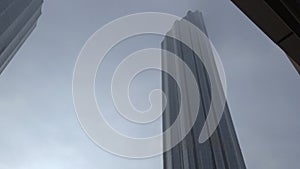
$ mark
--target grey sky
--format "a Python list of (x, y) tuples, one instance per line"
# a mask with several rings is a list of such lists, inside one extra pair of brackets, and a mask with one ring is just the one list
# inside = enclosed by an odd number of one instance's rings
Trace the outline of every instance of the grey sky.
[[(124, 159), (108, 153), (99, 148), (89, 140), (81, 129), (77, 120), (72, 100), (72, 75), (75, 62), (79, 52), (86, 40), (98, 29), (105, 24), (121, 16), (133, 13), (150, 11), (163, 12), (184, 16), (188, 10), (198, 10), (203, 12), (206, 25), (209, 35), (220, 55), (227, 75), (229, 105), (246, 163), (248, 169), (268, 169), (299, 168), (300, 147), (298, 145), (300, 141), (300, 106), (299, 102), (300, 90), (300, 78), (282, 51), (276, 46), (228, 0), (122, 0), (45, 0), (43, 7), (43, 13), (35, 30), (0, 77), (0, 169), (69, 169), (94, 169), (98, 168), (111, 169), (152, 169), (161, 167), (161, 157), (139, 160)], [(138, 49), (149, 47), (159, 47), (160, 37), (149, 36), (146, 43), (138, 43), (144, 40), (138, 37), (128, 40), (122, 47), (122, 44), (108, 55), (115, 58), (107, 61), (96, 80), (99, 87), (97, 94), (99, 102), (104, 105), (106, 110), (114, 112), (106, 89), (108, 83), (107, 79), (114, 66), (121, 58)], [(147, 136), (160, 132), (159, 122), (141, 128), (129, 124), (113, 114), (107, 113), (106, 118), (113, 123), (115, 128), (125, 133), (142, 136)], [(159, 86), (159, 72), (147, 72), (142, 76), (136, 79), (137, 86), (132, 88), (133, 95), (145, 98), (148, 91)], [(135, 97), (135, 102), (138, 107), (147, 107), (146, 99), (139, 100)]]

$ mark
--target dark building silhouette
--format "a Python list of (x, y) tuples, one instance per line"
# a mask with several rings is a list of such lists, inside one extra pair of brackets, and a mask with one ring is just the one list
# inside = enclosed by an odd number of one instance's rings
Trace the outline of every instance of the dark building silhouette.
[(264, 33), (286, 53), (300, 75), (300, 0), (232, 0), (232, 2), (244, 12)]
[[(206, 70), (203, 64), (193, 51), (183, 43), (167, 35), (162, 42), (162, 49), (166, 50), (175, 54), (181, 58), (189, 67), (195, 76), (200, 90), (201, 102), (200, 107), (196, 121), (192, 129), (182, 141), (173, 148), (163, 154), (163, 159), (164, 169), (246, 169), (245, 165), (230, 114), (227, 104), (226, 104), (222, 118), (216, 130), (210, 138), (205, 143), (199, 143), (198, 138), (207, 116), (211, 101), (210, 81)], [(173, 78), (163, 72), (162, 75), (162, 88), (168, 100), (166, 108), (163, 114), (163, 129), (164, 131), (171, 126), (177, 117), (179, 108), (179, 101), (182, 93), (178, 91), (178, 86)], [(212, 68), (217, 71), (217, 68), (213, 56), (211, 47), (205, 48), (201, 48), (207, 43), (204, 39), (199, 39), (192, 38), (193, 35), (190, 30), (182, 29), (178, 23), (183, 21), (176, 21), (169, 33), (176, 34), (176, 37), (181, 36), (184, 32), (188, 32), (194, 46), (199, 46), (205, 56), (210, 59)], [(206, 34), (207, 34), (202, 15), (199, 11), (194, 12), (189, 12), (184, 18), (196, 26)], [(162, 63), (163, 67), (173, 66), (180, 71), (177, 67), (177, 63), (166, 62), (163, 58)], [(172, 142), (171, 137), (166, 136), (163, 141), (164, 146), (170, 142)], [(214, 78), (220, 79), (218, 72)], [(178, 78), (184, 79), (184, 75)], [(187, 119), (185, 122), (189, 122)]]
[(38, 19), (41, 14), (41, 7), (44, 0), (0, 0), (0, 74), (5, 68), (18, 50), (35, 27)]

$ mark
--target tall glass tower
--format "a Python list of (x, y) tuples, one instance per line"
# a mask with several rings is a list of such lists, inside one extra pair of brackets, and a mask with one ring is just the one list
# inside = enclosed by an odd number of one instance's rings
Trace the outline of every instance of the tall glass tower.
[[(233, 124), (227, 104), (225, 106), (224, 112), (217, 128), (212, 135), (206, 142), (202, 143), (198, 141), (199, 135), (207, 117), (211, 102), (211, 86), (208, 74), (201, 60), (196, 55), (194, 51), (181, 42), (167, 35), (162, 42), (162, 49), (163, 49), (175, 54), (185, 62), (193, 73), (199, 86), (199, 90), (201, 103), (196, 121), (193, 127), (182, 141), (169, 151), (165, 152), (163, 156), (164, 164), (164, 169), (246, 169)], [(174, 122), (177, 118), (180, 104), (180, 98), (183, 98), (182, 93), (178, 91), (178, 86), (173, 78), (165, 73), (162, 73), (162, 87), (167, 99), (166, 108), (163, 115), (163, 130), (168, 129)], [(215, 63), (211, 46), (207, 44), (204, 39), (195, 39), (190, 31), (181, 27), (179, 23), (183, 21), (176, 21), (169, 33), (175, 34), (178, 37), (188, 34), (193, 46), (199, 46), (204, 57), (210, 59), (210, 67), (217, 72), (217, 67)], [(189, 12), (184, 18), (196, 26), (207, 35), (202, 15), (200, 12)], [(177, 67), (179, 63), (162, 60), (162, 67), (174, 66), (178, 73), (179, 79), (185, 80), (184, 73)], [(163, 141), (164, 145), (172, 143), (172, 136), (166, 136)], [(220, 82), (220, 78), (218, 73), (213, 77)], [(184, 122), (185, 124), (190, 122), (187, 118)], [(182, 131), (179, 127), (178, 132)], [(186, 114), (190, 112), (182, 112)]]
[(41, 7), (44, 0), (0, 0), (0, 74), (5, 68), (18, 50), (30, 34), (35, 27), (38, 19), (41, 14)]

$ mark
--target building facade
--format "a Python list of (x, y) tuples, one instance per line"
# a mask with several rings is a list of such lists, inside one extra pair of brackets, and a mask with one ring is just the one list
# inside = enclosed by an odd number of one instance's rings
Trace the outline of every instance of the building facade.
[[(207, 117), (211, 102), (210, 80), (207, 72), (202, 62), (191, 49), (181, 42), (167, 35), (162, 42), (162, 49), (163, 49), (175, 54), (185, 62), (193, 73), (196, 78), (200, 92), (200, 97), (201, 103), (196, 121), (193, 127), (182, 141), (170, 150), (165, 152), (163, 155), (163, 161), (164, 169), (246, 169), (245, 165), (237, 138), (236, 134), (227, 104), (225, 106), (224, 112), (217, 128), (206, 142), (200, 143), (198, 139)], [(178, 86), (173, 78), (163, 72), (162, 75), (162, 89), (166, 95), (167, 101), (165, 110), (163, 114), (163, 131), (167, 130), (174, 122), (178, 115), (180, 103), (180, 98), (183, 98), (182, 93), (178, 91)], [(214, 59), (211, 47), (207, 46), (207, 42), (203, 39), (195, 39), (190, 31), (182, 28), (180, 25), (180, 21), (176, 21), (168, 34), (174, 34), (178, 37), (187, 33), (193, 45), (200, 47), (203, 57), (209, 58), (211, 68), (217, 72), (217, 68)], [(207, 35), (207, 34), (202, 15), (199, 11), (193, 12), (189, 12), (184, 18), (196, 26)], [(163, 59), (162, 64), (163, 67), (173, 66), (176, 70), (181, 71), (178, 67), (178, 63), (172, 63)], [(165, 136), (163, 142), (165, 146), (173, 141), (171, 136)], [(178, 78), (184, 80), (184, 73), (178, 72)], [(220, 83), (220, 78), (218, 72), (215, 77), (217, 83)], [(190, 119), (184, 119), (183, 123), (189, 123)], [(177, 134), (181, 132), (180, 127)], [(183, 83), (189, 83), (187, 80)], [(186, 124), (182, 124), (182, 128)], [(188, 111), (182, 113), (189, 113)]]
[(35, 27), (38, 19), (41, 14), (41, 7), (44, 0), (1, 0), (0, 3), (0, 75), (11, 60), (15, 54), (30, 34)]
[(285, 52), (300, 75), (300, 0), (232, 0), (232, 2), (254, 22), (267, 36)]

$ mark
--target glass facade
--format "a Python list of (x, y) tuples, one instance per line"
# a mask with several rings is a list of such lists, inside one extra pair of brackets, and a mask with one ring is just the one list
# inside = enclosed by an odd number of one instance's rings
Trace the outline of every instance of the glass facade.
[[(164, 153), (163, 158), (164, 169), (246, 169), (245, 165), (230, 114), (228, 106), (226, 104), (222, 118), (216, 130), (209, 139), (203, 143), (199, 143), (198, 138), (207, 116), (211, 101), (210, 78), (209, 80), (208, 74), (202, 62), (196, 55), (194, 51), (181, 42), (166, 35), (162, 43), (162, 49), (163, 49), (175, 54), (183, 60), (189, 67), (196, 78), (199, 88), (201, 103), (196, 121), (193, 127), (184, 139), (172, 149)], [(173, 78), (165, 73), (162, 73), (162, 88), (166, 95), (167, 99), (167, 105), (163, 115), (163, 130), (168, 129), (173, 123), (177, 117), (179, 110), (181, 94), (178, 89), (178, 86)], [(194, 38), (192, 33), (190, 31), (183, 28), (178, 23), (183, 21), (176, 21), (169, 33), (174, 33), (178, 38), (184, 34), (188, 34), (193, 46), (197, 46), (201, 48), (202, 57), (207, 57), (210, 61), (212, 67), (217, 73), (217, 68), (213, 56), (212, 49), (207, 41), (208, 40)], [(202, 15), (199, 11), (193, 12), (189, 12), (184, 18), (195, 25), (206, 34), (207, 33)], [(178, 73), (179, 79), (185, 80), (184, 72), (179, 72), (178, 63), (162, 59), (162, 67), (174, 66)], [(184, 119), (182, 124), (175, 134), (182, 132), (181, 128), (185, 127), (185, 123), (189, 123), (192, 119)], [(171, 136), (166, 136), (164, 139), (164, 145), (171, 144), (172, 142)], [(221, 84), (219, 75), (217, 74), (214, 78)], [(219, 92), (224, 92), (221, 88)], [(186, 94), (196, 91), (190, 91)], [(183, 113), (189, 113), (188, 111)]]
[(0, 3), (0, 62), (0, 73), (3, 71), (20, 47), (35, 27), (38, 19), (41, 14), (41, 7), (44, 0), (1, 0)]

